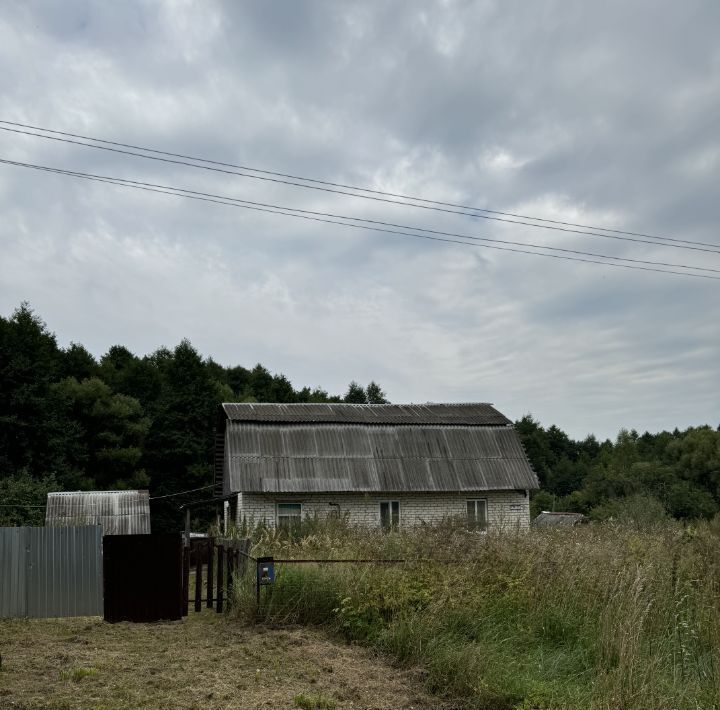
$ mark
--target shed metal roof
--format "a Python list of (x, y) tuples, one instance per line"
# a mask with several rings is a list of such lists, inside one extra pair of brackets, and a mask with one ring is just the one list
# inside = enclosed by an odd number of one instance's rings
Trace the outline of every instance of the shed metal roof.
[(228, 421), (225, 428), (223, 467), (223, 493), (248, 492), (264, 493), (333, 492), (421, 492), (538, 489), (538, 482), (514, 429), (506, 425), (504, 416), (502, 426), (420, 424), (400, 426), (374, 423), (286, 423), (249, 421)]
[(98, 524), (102, 526), (104, 535), (119, 534), (147, 534), (151, 533), (150, 522), (149, 491), (145, 490), (124, 490), (120, 491), (54, 492), (47, 495), (46, 526), (56, 527)]
[(558, 512), (542, 511), (533, 521), (533, 525), (540, 527), (570, 527), (587, 522), (587, 518), (583, 514), (574, 512)]
[(428, 424), (494, 426), (510, 425), (511, 421), (489, 403), (435, 404), (380, 404), (313, 403), (287, 404), (249, 403), (226, 403), (221, 406), (227, 418), (232, 421), (263, 422), (389, 424)]

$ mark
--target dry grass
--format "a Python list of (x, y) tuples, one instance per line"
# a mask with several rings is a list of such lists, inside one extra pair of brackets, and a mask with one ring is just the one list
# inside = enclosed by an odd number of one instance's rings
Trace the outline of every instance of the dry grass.
[(3, 658), (0, 673), (0, 708), (71, 708), (116, 709), (154, 708), (202, 708), (208, 710), (223, 708), (439, 708), (438, 702), (425, 694), (416, 671), (398, 671), (372, 651), (332, 641), (319, 631), (295, 628), (277, 629), (244, 626), (210, 610), (199, 614), (191, 613), (184, 621), (153, 624), (108, 624), (96, 618), (48, 620), (0, 620), (0, 652)]

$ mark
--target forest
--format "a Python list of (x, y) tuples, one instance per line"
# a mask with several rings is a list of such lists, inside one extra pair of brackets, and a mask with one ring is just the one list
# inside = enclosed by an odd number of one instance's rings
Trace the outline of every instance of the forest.
[[(221, 402), (325, 402), (387, 403), (386, 395), (375, 381), (364, 387), (353, 380), (344, 395), (331, 395), (320, 387), (296, 389), (283, 374), (272, 374), (264, 367), (224, 366), (200, 354), (186, 339), (172, 349), (162, 347), (149, 355), (137, 356), (121, 345), (112, 346), (98, 361), (81, 343), (61, 348), (53, 332), (25, 302), (8, 317), (0, 317), (0, 525), (42, 524), (47, 491), (149, 488), (152, 498), (153, 530), (177, 529), (181, 519), (180, 504), (207, 499), (213, 494), (209, 488), (178, 497), (164, 497), (177, 492), (208, 487), (213, 481), (213, 437), (217, 404)], [(631, 517), (692, 519), (713, 517), (720, 509), (720, 429), (710, 425), (655, 434), (621, 429), (615, 440), (598, 441), (593, 435), (577, 442), (556, 426), (544, 427), (529, 414), (515, 423), (542, 486), (532, 497), (533, 514), (541, 510), (573, 510), (597, 519)], [(197, 507), (198, 523), (204, 517)]]

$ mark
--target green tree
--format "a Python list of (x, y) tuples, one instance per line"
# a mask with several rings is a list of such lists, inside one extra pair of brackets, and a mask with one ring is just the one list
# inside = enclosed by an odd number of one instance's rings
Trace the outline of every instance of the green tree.
[(92, 354), (81, 344), (71, 343), (70, 346), (61, 353), (61, 364), (60, 373), (63, 378), (68, 377), (73, 377), (78, 380), (82, 380), (97, 376), (100, 374), (99, 366)]
[(375, 381), (371, 381), (366, 388), (366, 399), (369, 404), (386, 404), (390, 401), (386, 398), (386, 394)]
[(363, 387), (353, 380), (351, 382), (343, 399), (343, 402), (357, 404), (367, 404), (368, 402), (366, 393)]
[(4, 477), (0, 477), (0, 500), (2, 504), (0, 508), (0, 526), (41, 526), (44, 522), (47, 493), (61, 490), (58, 483), (52, 475), (38, 480), (25, 471), (21, 471), (14, 475)]
[(66, 483), (72, 487), (104, 489), (146, 487), (150, 481), (140, 466), (143, 445), (150, 423), (144, 416), (141, 405), (136, 399), (120, 394), (114, 394), (109, 386), (97, 377), (78, 382), (75, 378), (68, 378), (52, 386), (52, 400), (55, 404), (56, 424), (65, 433), (63, 472)]
[(54, 334), (50, 333), (45, 324), (32, 310), (27, 303), (23, 303), (8, 320), (0, 318), (0, 473), (11, 474), (25, 469), (31, 474), (43, 474), (55, 467), (45, 433), (45, 426), (51, 413), (48, 401), (48, 393), (51, 382), (57, 377), (61, 366), (61, 355)]
[(245, 394), (254, 396), (258, 402), (273, 402), (273, 390), (274, 382), (271, 373), (264, 367), (258, 363), (250, 373)]
[[(201, 357), (189, 341), (182, 341), (169, 356), (163, 352), (160, 365), (162, 381), (160, 395), (155, 406), (155, 413), (146, 442), (144, 460), (146, 469), (151, 478), (151, 489), (154, 494), (161, 495), (196, 488), (213, 483), (213, 453), (215, 418), (220, 394)], [(181, 515), (178, 509), (179, 500), (168, 499), (153, 511), (153, 530), (178, 529), (181, 524)], [(199, 500), (208, 496), (200, 494), (185, 500)]]
[(101, 358), (99, 375), (103, 381), (111, 387), (113, 391), (132, 397), (138, 400), (147, 414), (152, 415), (154, 406), (160, 395), (162, 377), (161, 372), (169, 354), (166, 349), (161, 349), (149, 357), (139, 358), (123, 346), (115, 345)]

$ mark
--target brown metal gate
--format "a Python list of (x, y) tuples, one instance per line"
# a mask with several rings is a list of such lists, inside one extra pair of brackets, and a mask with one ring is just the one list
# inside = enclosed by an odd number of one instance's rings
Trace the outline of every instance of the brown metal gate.
[(111, 535), (103, 537), (103, 561), (104, 617), (106, 621), (113, 622), (123, 621), (144, 622), (181, 619), (183, 612), (183, 542), (180, 534), (138, 534), (134, 535)]

